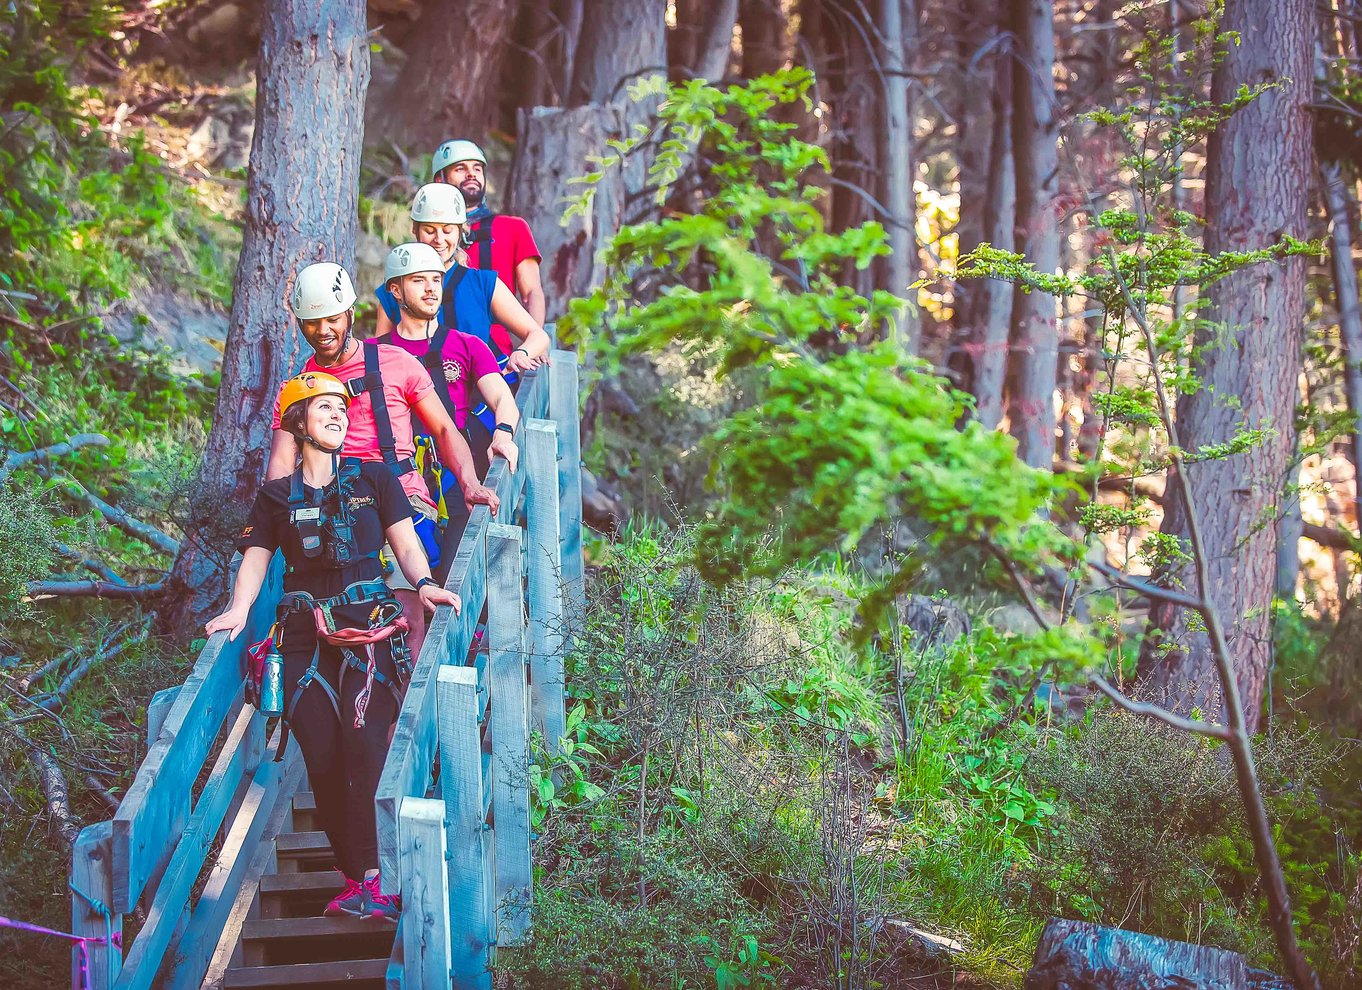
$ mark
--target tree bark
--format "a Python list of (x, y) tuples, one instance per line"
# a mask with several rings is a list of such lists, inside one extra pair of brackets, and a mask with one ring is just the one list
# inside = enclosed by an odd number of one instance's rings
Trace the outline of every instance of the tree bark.
[[(976, 298), (970, 348), (974, 370), (973, 393), (976, 398), (976, 418), (984, 427), (995, 428), (1001, 423), (1005, 407), (1005, 389), (1010, 351), (1009, 343), (1014, 292), (1010, 285), (1000, 280), (986, 279), (975, 283), (971, 290)], [(984, 239), (998, 249), (1010, 251), (1016, 248), (1016, 176), (1012, 145), (1012, 67), (1008, 58), (996, 57), (994, 63), (993, 122), (988, 171)]]
[[(1223, 615), (1248, 729), (1257, 729), (1270, 655), (1269, 608), (1275, 582), (1275, 527), (1271, 524), (1293, 449), (1293, 418), (1300, 369), (1305, 267), (1301, 258), (1282, 263), (1249, 267), (1217, 282), (1207, 290), (1207, 308), (1195, 336), (1197, 372), (1204, 387), (1179, 399), (1176, 416), (1184, 450), (1229, 441), (1244, 426), (1275, 431), (1262, 444), (1229, 458), (1205, 460), (1188, 468), (1192, 496), (1205, 510), (1203, 541), (1209, 580), (1197, 590)], [(1249, 251), (1275, 244), (1283, 233), (1304, 233), (1311, 153), (1310, 89), (1314, 20), (1310, 0), (1228, 0), (1221, 30), (1239, 33), (1213, 76), (1211, 100), (1222, 105), (1242, 86), (1276, 85), (1230, 118), (1210, 137), (1206, 183), (1207, 248), (1210, 252)], [(1215, 716), (1223, 707), (1207, 636), (1190, 628), (1183, 610), (1160, 602), (1150, 609), (1150, 622), (1159, 635), (1148, 637), (1139, 661), (1143, 695), (1184, 713), (1196, 707)], [(1186, 537), (1187, 523), (1181, 500), (1170, 490), (1162, 532)], [(1192, 588), (1195, 574), (1185, 567), (1179, 576)], [(1169, 485), (1183, 483), (1173, 472)]]
[(705, 23), (703, 32), (699, 37), (699, 45), (693, 64), (693, 76), (713, 82), (724, 78), (727, 74), (732, 53), (733, 37), (738, 15), (738, 0), (714, 0)]
[(585, 4), (580, 38), (575, 55), (573, 78), (569, 101), (572, 106), (623, 101), (629, 83), (652, 72), (666, 73), (666, 41), (665, 4), (657, 0), (594, 0)]
[(307, 0), (270, 0), (265, 7), (257, 79), (256, 122), (248, 172), (246, 221), (214, 420), (198, 481), (192, 538), (185, 540), (171, 578), (185, 593), (178, 596), (178, 606), (161, 609), (167, 627), (181, 633), (193, 627), (222, 592), (221, 571), (230, 544), (261, 479), (269, 440), (273, 400), (280, 382), (300, 367), (304, 357), (302, 342), (285, 300), (294, 275), (308, 263), (329, 259), (353, 270), (364, 99), (369, 79), (369, 51), (364, 0), (340, 0), (323, 6)]
[(403, 66), (392, 86), (371, 102), (368, 125), (379, 137), (429, 153), (445, 140), (458, 137), (481, 139), (488, 126), (495, 122), (501, 86), (501, 67), (516, 14), (515, 0), (466, 0), (456, 3), (445, 0), (427, 0), (411, 33)]
[[(1013, 65), (1014, 97), (1013, 146), (1016, 174), (1016, 224), (1020, 248), (1039, 272), (1054, 273), (1059, 264), (1058, 191), (1058, 117), (1053, 75), (1055, 55), (1053, 4), (1044, 0), (1011, 0), (1012, 26), (1016, 47)], [(1054, 394), (1057, 382), (1058, 330), (1055, 298), (1048, 293), (1016, 293), (1013, 309), (1013, 344), (1018, 360), (1017, 386), (1013, 404), (1012, 429), (1019, 442), (1019, 455), (1029, 466), (1049, 470), (1053, 464), (1055, 447)]]
[[(886, 267), (887, 290), (906, 299), (911, 295), (907, 286), (918, 278), (918, 265), (915, 220), (914, 171), (912, 157), (912, 116), (910, 112), (907, 39), (916, 38), (916, 12), (913, 0), (880, 0), (879, 36), (883, 49), (883, 66), (885, 118), (882, 133), (884, 166), (881, 185), (883, 200), (889, 214), (885, 219), (891, 252)], [(892, 332), (897, 345), (906, 353), (916, 355), (920, 350), (920, 323), (911, 301), (898, 312)]]
[[(1362, 465), (1362, 308), (1359, 304), (1358, 276), (1353, 261), (1352, 229), (1354, 206), (1341, 163), (1333, 161), (1323, 161), (1320, 165), (1330, 226), (1331, 249), (1336, 305), (1344, 354), (1344, 378), (1345, 392), (1353, 418), (1352, 439), (1352, 457), (1355, 473)], [(1362, 501), (1355, 505), (1357, 521), (1362, 525)], [(1362, 485), (1355, 485), (1355, 502), (1362, 499)]]
[(779, 0), (741, 0), (739, 19), (742, 41), (741, 73), (744, 78), (751, 79), (774, 72), (784, 66), (791, 56), (788, 37), (789, 25), (786, 6)]

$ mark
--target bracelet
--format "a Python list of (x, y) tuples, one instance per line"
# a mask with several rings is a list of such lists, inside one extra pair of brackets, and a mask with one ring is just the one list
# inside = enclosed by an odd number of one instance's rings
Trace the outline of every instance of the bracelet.
[(503, 431), (509, 434), (514, 434), (514, 428), (512, 425), (505, 423), (497, 423), (494, 431)]
[(440, 587), (438, 583), (434, 581), (431, 577), (427, 576), (417, 580), (416, 589), (418, 592), (427, 586)]
[(510, 353), (522, 352), (520, 353), (525, 353), (527, 357), (531, 357), (528, 352), (524, 347), (517, 347)]

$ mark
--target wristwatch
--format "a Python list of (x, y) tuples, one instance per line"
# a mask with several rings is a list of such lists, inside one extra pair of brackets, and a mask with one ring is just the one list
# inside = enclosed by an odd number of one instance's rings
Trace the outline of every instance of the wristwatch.
[(416, 585), (416, 589), (418, 592), (426, 586), (430, 586), (438, 588), (439, 584), (430, 577), (424, 577), (419, 579)]
[(505, 423), (498, 423), (495, 428), (496, 431), (503, 431), (509, 434), (514, 434), (514, 428), (512, 425)]

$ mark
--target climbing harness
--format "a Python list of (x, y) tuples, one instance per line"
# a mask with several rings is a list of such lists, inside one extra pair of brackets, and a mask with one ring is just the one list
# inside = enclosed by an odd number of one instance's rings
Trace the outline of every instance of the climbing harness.
[[(374, 684), (388, 689), (400, 703), (403, 687), (410, 678), (413, 667), (412, 656), (405, 639), (410, 627), (402, 606), (381, 579), (351, 583), (340, 595), (318, 599), (304, 592), (288, 592), (281, 599), (269, 637), (247, 650), (246, 693), (249, 700), (267, 717), (281, 717), (282, 729), (275, 759), (281, 761), (290, 729), (292, 716), (304, 692), (315, 683), (322, 688), (339, 720), (340, 698), (347, 669), (363, 673), (366, 682), (355, 699), (354, 728), (363, 728)], [(297, 682), (286, 704), (282, 700), (282, 656), (283, 628), (288, 617), (298, 612), (312, 613), (318, 642), (309, 665)], [(340, 648), (341, 664), (337, 683), (333, 687), (318, 670), (322, 642)], [(387, 640), (396, 673), (395, 681), (377, 669), (376, 645)], [(279, 701), (267, 707), (275, 688), (269, 682), (271, 668), (277, 661), (280, 670)]]

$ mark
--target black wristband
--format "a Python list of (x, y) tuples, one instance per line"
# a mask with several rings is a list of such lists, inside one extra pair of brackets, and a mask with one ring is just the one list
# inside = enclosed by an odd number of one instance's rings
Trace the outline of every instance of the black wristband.
[(418, 580), (415, 590), (419, 591), (428, 585), (439, 588), (439, 584), (430, 577), (428, 576)]
[(525, 353), (527, 357), (531, 357), (528, 352), (524, 347), (517, 347), (511, 352), (513, 353), (518, 352)]
[(502, 431), (513, 435), (515, 429), (512, 425), (505, 423), (497, 423), (495, 429), (497, 431)]

